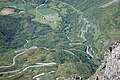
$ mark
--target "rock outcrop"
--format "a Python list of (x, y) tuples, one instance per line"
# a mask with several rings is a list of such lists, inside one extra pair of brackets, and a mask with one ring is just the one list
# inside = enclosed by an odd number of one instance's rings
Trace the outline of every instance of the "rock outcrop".
[(104, 59), (103, 62), (99, 68), (96, 72), (94, 76), (93, 76), (88, 80), (120, 80), (120, 44), (118, 41), (117, 43), (113, 45), (108, 48), (104, 55)]

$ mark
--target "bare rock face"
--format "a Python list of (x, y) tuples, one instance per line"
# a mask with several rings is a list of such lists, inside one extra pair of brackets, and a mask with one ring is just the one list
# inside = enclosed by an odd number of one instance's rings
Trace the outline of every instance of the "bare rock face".
[(105, 52), (104, 59), (103, 63), (101, 65), (94, 76), (94, 78), (88, 80), (120, 80), (120, 43), (118, 43), (112, 46), (112, 51), (111, 48), (107, 49), (109, 50)]

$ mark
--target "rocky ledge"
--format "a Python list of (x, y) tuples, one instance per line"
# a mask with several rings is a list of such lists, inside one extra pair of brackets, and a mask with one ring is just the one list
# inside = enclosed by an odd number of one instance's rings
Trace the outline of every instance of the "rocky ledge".
[(91, 77), (87, 80), (120, 80), (120, 42), (118, 42), (108, 48), (105, 53), (104, 55), (104, 59), (102, 63), (96, 72), (94, 76)]

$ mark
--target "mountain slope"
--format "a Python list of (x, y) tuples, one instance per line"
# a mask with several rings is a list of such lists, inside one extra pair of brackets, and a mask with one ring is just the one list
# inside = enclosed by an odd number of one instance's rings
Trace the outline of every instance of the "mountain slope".
[(67, 79), (71, 76), (79, 76), (83, 79), (86, 79), (93, 75), (101, 63), (102, 59), (103, 59), (105, 50), (108, 45), (115, 41), (119, 39), (120, 31), (119, 33), (120, 27), (120, 17), (119, 13), (120, 11), (120, 7), (119, 3), (106, 7), (101, 7), (113, 0), (17, 0), (13, 1), (9, 2), (0, 2), (0, 59), (0, 79), (7, 80), (27, 80), (25, 79), (31, 80), (35, 79), (48, 80), (48, 79), (53, 80), (57, 80), (55, 79), (62, 80)]

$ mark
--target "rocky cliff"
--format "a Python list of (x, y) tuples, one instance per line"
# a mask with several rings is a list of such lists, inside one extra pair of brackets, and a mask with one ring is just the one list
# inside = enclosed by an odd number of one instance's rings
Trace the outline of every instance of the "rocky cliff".
[(95, 75), (90, 78), (89, 80), (120, 80), (120, 42), (118, 42), (108, 48), (104, 55), (104, 59), (101, 65), (97, 71), (96, 71)]

